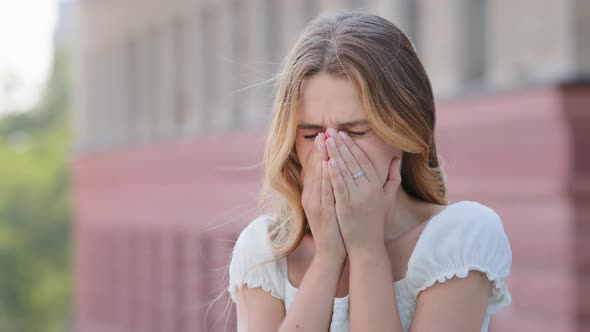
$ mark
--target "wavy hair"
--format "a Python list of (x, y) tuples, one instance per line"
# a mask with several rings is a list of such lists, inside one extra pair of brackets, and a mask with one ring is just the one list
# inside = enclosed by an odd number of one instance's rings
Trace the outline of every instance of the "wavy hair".
[(435, 105), (430, 81), (411, 42), (401, 30), (389, 20), (373, 14), (359, 11), (337, 11), (324, 13), (313, 20), (307, 25), (283, 62), (274, 93), (273, 114), (264, 154), (264, 174), (259, 206), (273, 218), (268, 230), (271, 244), (276, 257), (288, 255), (299, 245), (308, 228), (307, 221), (301, 202), (302, 186), (301, 171), (302, 167), (295, 151), (296, 117), (301, 96), (301, 81), (319, 73), (348, 77), (359, 93), (363, 110), (372, 129), (386, 142), (403, 150), (401, 174), (403, 188), (410, 196), (423, 201), (448, 206), (446, 195), (446, 177), (439, 164), (434, 140), (435, 118)]

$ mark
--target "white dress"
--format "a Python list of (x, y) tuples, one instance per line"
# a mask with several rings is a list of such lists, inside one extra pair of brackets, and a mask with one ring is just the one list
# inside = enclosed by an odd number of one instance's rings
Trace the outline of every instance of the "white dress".
[[(485, 273), (494, 285), (492, 294), (489, 299), (484, 322), (480, 331), (486, 332), (492, 315), (511, 303), (511, 297), (504, 279), (509, 275), (512, 261), (512, 251), (500, 217), (494, 210), (482, 204), (472, 201), (461, 201), (449, 205), (430, 219), (422, 231), (409, 259), (405, 278), (393, 283), (401, 321), (404, 331), (408, 331), (414, 314), (417, 295), (423, 290), (431, 286), (436, 282), (443, 282), (455, 276), (465, 278), (470, 270), (478, 270)], [(236, 302), (236, 289), (244, 284), (252, 288), (260, 287), (275, 297), (283, 301), (287, 314), (298, 290), (289, 282), (287, 270), (287, 259), (283, 257), (275, 261), (258, 266), (245, 275), (246, 271), (257, 263), (273, 259), (266, 232), (270, 220), (269, 216), (260, 216), (251, 222), (240, 234), (234, 248), (229, 270), (229, 284), (228, 291), (233, 301)], [(349, 331), (349, 300), (348, 296), (334, 299), (333, 313), (330, 328), (332, 332)]]

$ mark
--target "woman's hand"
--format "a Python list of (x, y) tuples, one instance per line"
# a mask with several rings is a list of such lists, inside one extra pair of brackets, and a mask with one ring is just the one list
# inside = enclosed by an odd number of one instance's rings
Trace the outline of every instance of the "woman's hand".
[[(330, 158), (329, 163), (330, 177), (334, 192), (336, 213), (337, 218), (348, 255), (352, 256), (359, 252), (372, 253), (376, 251), (381, 252), (385, 249), (385, 220), (388, 213), (394, 206), (401, 179), (400, 170), (401, 161), (399, 157), (394, 157), (390, 165), (388, 178), (385, 184), (379, 182), (375, 168), (360, 147), (344, 132), (336, 133), (335, 129), (329, 128), (327, 132), (329, 136), (326, 142), (328, 154)], [(354, 179), (353, 175), (363, 171), (363, 175)]]
[(346, 251), (339, 227), (336, 217), (335, 204), (335, 200), (328, 168), (328, 154), (325, 147), (325, 134), (319, 133), (314, 142), (314, 147), (306, 166), (302, 172), (303, 183), (302, 204), (304, 210), (313, 236), (316, 256), (328, 255), (332, 258), (338, 259), (344, 261), (346, 257)]

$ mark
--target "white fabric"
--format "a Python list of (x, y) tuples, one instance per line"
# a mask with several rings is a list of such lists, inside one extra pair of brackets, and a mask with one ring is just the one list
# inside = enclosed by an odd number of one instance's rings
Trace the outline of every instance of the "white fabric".
[[(492, 315), (511, 303), (511, 296), (504, 279), (509, 275), (512, 261), (511, 248), (500, 217), (490, 208), (475, 201), (461, 201), (450, 205), (430, 219), (420, 235), (409, 260), (406, 277), (393, 283), (398, 304), (399, 313), (404, 331), (408, 331), (415, 310), (416, 298), (420, 292), (438, 282), (442, 283), (455, 276), (465, 278), (469, 270), (478, 270), (485, 273), (494, 285), (481, 331), (486, 332)], [(251, 222), (241, 233), (236, 243), (230, 265), (230, 278), (228, 290), (233, 301), (236, 302), (236, 289), (244, 284), (250, 287), (260, 287), (284, 302), (287, 314), (298, 290), (288, 280), (286, 257), (256, 267), (242, 280), (247, 268), (263, 261), (273, 259), (266, 233), (270, 218), (266, 216), (260, 216)], [(349, 331), (349, 297), (335, 298), (330, 332)]]
[(278, 299), (284, 300), (285, 296), (285, 283), (284, 276), (279, 269), (278, 261), (265, 262), (274, 259), (270, 246), (267, 234), (267, 226), (271, 219), (266, 216), (260, 216), (254, 220), (242, 231), (237, 240), (233, 250), (232, 257), (229, 268), (229, 281), (230, 285), (228, 289), (233, 301), (236, 302), (236, 289), (244, 284), (251, 288), (262, 287), (265, 291), (269, 292)]

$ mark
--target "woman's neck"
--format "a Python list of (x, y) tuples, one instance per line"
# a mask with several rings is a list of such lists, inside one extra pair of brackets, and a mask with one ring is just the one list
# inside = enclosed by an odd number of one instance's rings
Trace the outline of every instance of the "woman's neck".
[(420, 225), (429, 219), (441, 209), (442, 207), (436, 204), (426, 202), (418, 200), (408, 195), (401, 185), (397, 194), (396, 204), (392, 208), (387, 215), (385, 223), (385, 237), (386, 241), (393, 241), (409, 231)]

